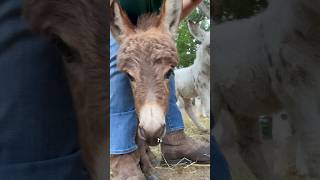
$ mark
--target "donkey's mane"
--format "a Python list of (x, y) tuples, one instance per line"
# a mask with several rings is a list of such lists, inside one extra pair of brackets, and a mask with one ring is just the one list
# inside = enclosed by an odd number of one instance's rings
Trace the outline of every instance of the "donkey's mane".
[(139, 17), (137, 23), (137, 27), (135, 27), (139, 30), (143, 30), (145, 31), (153, 27), (157, 27), (158, 26), (160, 22), (160, 18), (159, 18), (160, 16), (156, 13), (148, 13), (150, 14), (145, 14)]

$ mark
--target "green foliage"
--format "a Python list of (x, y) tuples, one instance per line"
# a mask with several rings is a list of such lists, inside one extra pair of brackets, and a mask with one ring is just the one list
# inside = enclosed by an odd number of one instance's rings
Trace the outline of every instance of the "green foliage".
[(179, 62), (179, 67), (186, 67), (192, 64), (196, 56), (196, 51), (197, 43), (189, 32), (188, 27), (186, 21), (183, 21), (180, 26), (179, 31), (179, 35), (177, 41), (177, 47), (179, 55), (180, 63)]
[(196, 50), (200, 42), (193, 38), (193, 37), (189, 31), (187, 23), (188, 19), (189, 20), (200, 25), (204, 30), (208, 30), (210, 25), (209, 21), (199, 9), (197, 9), (192, 12), (190, 16), (180, 23), (179, 32), (178, 30), (177, 47), (178, 51), (180, 60), (179, 67), (186, 67), (192, 65), (194, 60), (196, 56)]
[(242, 1), (236, 0), (223, 0), (223, 5), (224, 17), (228, 20), (236, 19), (245, 18), (249, 17), (259, 12), (265, 8), (267, 7), (267, 1), (265, 0), (240, 0)]

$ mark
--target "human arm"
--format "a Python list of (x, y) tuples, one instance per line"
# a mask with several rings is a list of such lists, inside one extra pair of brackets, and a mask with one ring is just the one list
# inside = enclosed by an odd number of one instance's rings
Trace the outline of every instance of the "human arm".
[(181, 20), (185, 19), (188, 15), (190, 15), (195, 8), (203, 1), (201, 0), (183, 0), (183, 9), (181, 15)]

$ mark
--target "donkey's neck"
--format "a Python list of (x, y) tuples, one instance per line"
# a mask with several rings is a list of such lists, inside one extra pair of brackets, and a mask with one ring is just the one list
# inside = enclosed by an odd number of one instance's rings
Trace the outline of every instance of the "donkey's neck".
[(204, 72), (209, 74), (210, 70), (210, 62), (209, 58), (211, 57), (205, 55), (204, 49), (199, 49), (196, 54), (196, 58), (193, 65), (192, 66), (193, 72), (197, 73), (201, 72), (205, 73)]

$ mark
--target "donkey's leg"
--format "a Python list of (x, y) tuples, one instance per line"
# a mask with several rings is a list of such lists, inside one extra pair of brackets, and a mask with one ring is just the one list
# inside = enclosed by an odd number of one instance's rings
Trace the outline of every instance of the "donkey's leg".
[(305, 95), (299, 99), (296, 95), (296, 101), (293, 106), (290, 107), (290, 111), (294, 126), (296, 130), (297, 135), (304, 153), (303, 158), (306, 164), (308, 171), (310, 177), (316, 179), (320, 179), (320, 129), (319, 131), (320, 123), (319, 119), (320, 115), (320, 105), (317, 101), (316, 96), (310, 97)]
[(240, 116), (235, 116), (236, 123), (235, 122), (238, 132), (239, 136), (238, 141), (239, 146), (240, 154), (248, 166), (252, 171), (254, 175), (256, 175), (259, 180), (272, 180), (274, 179), (270, 170), (264, 158), (261, 148), (261, 136), (259, 123), (257, 119), (257, 118), (248, 117)]
[(296, 137), (298, 138), (296, 144), (296, 163), (295, 161), (296, 166), (297, 174), (301, 176), (307, 176), (308, 172), (308, 170), (304, 157), (305, 151), (304, 153), (304, 148), (302, 147), (300, 137)]
[(146, 153), (148, 156), (153, 166), (157, 166), (160, 165), (160, 161), (156, 156), (151, 150), (149, 146), (147, 144), (146, 147)]
[[(156, 169), (154, 168), (152, 160), (150, 154), (150, 150), (148, 146), (145, 142), (145, 141), (139, 138), (137, 138), (140, 156), (140, 164), (142, 171), (147, 179), (148, 180), (160, 180), (160, 176)], [(153, 153), (152, 155), (154, 156)]]
[(288, 116), (283, 112), (279, 112), (281, 113), (276, 113), (272, 115), (272, 137), (273, 141), (274, 155), (273, 170), (276, 177), (283, 177), (287, 175), (290, 170), (290, 166), (291, 167), (295, 165), (295, 155), (296, 139), (293, 133), (293, 131)]
[(191, 119), (197, 127), (197, 128), (203, 132), (207, 132), (207, 129), (203, 126), (199, 120), (195, 115), (195, 113), (194, 113), (191, 99), (185, 98), (183, 98), (184, 103), (184, 107), (186, 111), (186, 112)]

